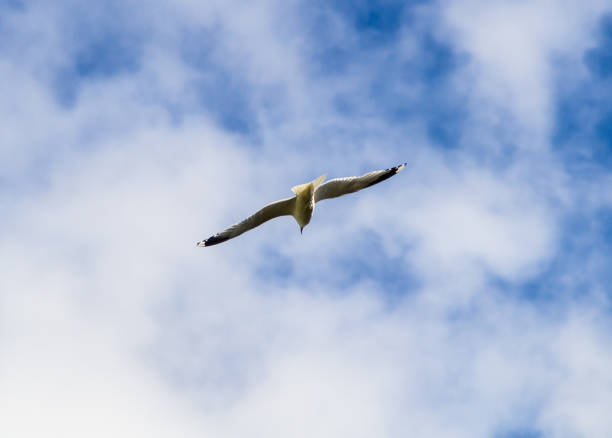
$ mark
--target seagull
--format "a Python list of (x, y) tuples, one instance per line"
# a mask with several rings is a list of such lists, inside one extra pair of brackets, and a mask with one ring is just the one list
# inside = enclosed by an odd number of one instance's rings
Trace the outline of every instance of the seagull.
[(348, 177), (331, 179), (325, 183), (326, 174), (322, 175), (311, 182), (295, 186), (291, 190), (295, 196), (270, 203), (244, 220), (231, 226), (225, 230), (197, 243), (197, 247), (206, 247), (218, 244), (238, 236), (274, 218), (287, 215), (294, 217), (298, 224), (302, 233), (304, 228), (310, 221), (314, 211), (315, 203), (325, 199), (329, 199), (356, 192), (381, 182), (393, 176), (403, 170), (407, 163), (396, 166), (388, 169), (373, 171), (358, 177)]

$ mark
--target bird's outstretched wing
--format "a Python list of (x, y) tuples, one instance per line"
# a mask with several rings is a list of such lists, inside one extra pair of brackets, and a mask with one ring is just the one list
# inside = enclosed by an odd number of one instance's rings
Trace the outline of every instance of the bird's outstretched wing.
[(314, 196), (316, 202), (323, 200), (337, 197), (358, 191), (376, 184), (389, 178), (401, 171), (406, 166), (406, 162), (402, 164), (388, 169), (370, 172), (362, 176), (356, 177), (348, 177), (332, 179), (321, 185), (316, 190)]
[(197, 246), (201, 247), (215, 245), (230, 239), (236, 237), (245, 232), (260, 225), (265, 222), (276, 217), (287, 215), (292, 215), (294, 208), (296, 198), (292, 197), (274, 202), (267, 205), (260, 210), (239, 223), (233, 225), (225, 230), (197, 243)]

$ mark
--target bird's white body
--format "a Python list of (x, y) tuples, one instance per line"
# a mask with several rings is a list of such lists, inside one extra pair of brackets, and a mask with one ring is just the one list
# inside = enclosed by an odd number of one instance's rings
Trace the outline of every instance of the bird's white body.
[(323, 175), (311, 182), (293, 187), (292, 191), (296, 196), (292, 215), (299, 224), (301, 231), (310, 222), (315, 208), (315, 199), (314, 197), (316, 189), (320, 186), (327, 175)]
[(251, 216), (221, 232), (197, 243), (197, 246), (211, 246), (233, 238), (273, 218), (285, 215), (292, 215), (302, 230), (311, 221), (316, 202), (355, 192), (383, 181), (403, 170), (407, 163), (387, 169), (371, 172), (359, 177), (336, 178), (324, 183), (325, 174), (310, 182), (295, 186), (291, 189), (295, 197), (280, 200), (269, 204)]

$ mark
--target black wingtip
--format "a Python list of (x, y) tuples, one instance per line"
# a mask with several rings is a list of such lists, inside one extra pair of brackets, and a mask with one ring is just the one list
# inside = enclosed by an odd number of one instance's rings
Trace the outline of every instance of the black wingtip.
[(209, 238), (197, 242), (196, 245), (198, 247), (203, 247), (210, 246), (209, 242), (210, 238)]
[(196, 246), (199, 247), (206, 247), (218, 244), (230, 239), (227, 237), (220, 237), (216, 235), (215, 235), (213, 236), (212, 236), (207, 239), (197, 242)]
[(400, 172), (404, 168), (407, 163), (402, 164), (391, 168), (385, 169), (385, 173), (384, 173), (375, 180), (371, 182), (367, 187), (377, 184), (390, 178)]

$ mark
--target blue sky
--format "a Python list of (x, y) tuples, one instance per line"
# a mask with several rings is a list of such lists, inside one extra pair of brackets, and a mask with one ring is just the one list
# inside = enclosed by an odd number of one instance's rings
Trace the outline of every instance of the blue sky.
[[(50, 433), (65, 436), (383, 436), (516, 438), (609, 437), (612, 433), (612, 315), (611, 290), (612, 232), (612, 10), (606, 2), (498, 1), (362, 1), (148, 2), (146, 6), (110, 0), (86, 5), (73, 0), (23, 1), (0, 2), (0, 73), (4, 84), (0, 110), (0, 358), (1, 436), (39, 436)], [(254, 231), (212, 248), (194, 248), (194, 243), (245, 217), (266, 203), (289, 195), (289, 188), (327, 172), (329, 178), (359, 174), (408, 162), (403, 173), (363, 192), (320, 204), (303, 235), (290, 219), (272, 221)]]

